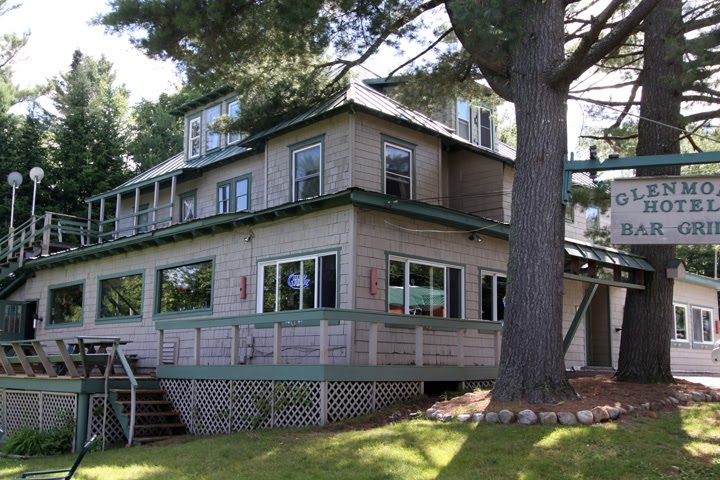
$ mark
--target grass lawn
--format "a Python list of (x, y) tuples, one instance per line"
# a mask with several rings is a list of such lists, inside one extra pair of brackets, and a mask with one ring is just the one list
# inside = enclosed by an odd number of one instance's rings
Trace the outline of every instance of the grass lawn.
[[(189, 437), (172, 445), (90, 452), (75, 478), (86, 480), (214, 479), (341, 479), (345, 480), (366, 479), (636, 479), (648, 478), (720, 479), (720, 403), (682, 408), (675, 412), (658, 414), (658, 418), (633, 419), (630, 423), (558, 428), (488, 425), (453, 422), (447, 423), (413, 420), (365, 430), (315, 429), (262, 431), (213, 437)], [(22, 471), (69, 467), (75, 456), (65, 456), (24, 461), (0, 459), (0, 478), (16, 478)]]

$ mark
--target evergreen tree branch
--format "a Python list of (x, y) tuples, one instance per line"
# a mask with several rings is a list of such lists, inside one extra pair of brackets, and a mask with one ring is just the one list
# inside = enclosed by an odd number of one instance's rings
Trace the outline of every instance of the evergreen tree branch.
[(451, 33), (453, 32), (453, 28), (450, 28), (440, 35), (434, 42), (421, 52), (399, 66), (392, 71), (386, 76), (386, 80), (392, 77), (394, 74), (410, 64), (430, 51), (436, 46), (445, 38)]
[(715, 110), (705, 111), (690, 115), (684, 116), (682, 118), (682, 124), (685, 125), (705, 120), (709, 120), (720, 117), (720, 108)]
[(641, 72), (632, 88), (627, 102), (623, 110), (618, 117), (614, 123), (608, 128), (611, 129), (618, 128), (622, 123), (627, 116), (636, 100), (639, 89), (642, 83), (642, 72)]
[(611, 85), (592, 86), (585, 88), (576, 90), (571, 88), (570, 92), (573, 94), (587, 93), (591, 91), (606, 90), (610, 89), (611, 90), (628, 86), (632, 86), (637, 84), (637, 79), (632, 81), (624, 82)]
[(595, 135), (580, 135), (580, 138), (595, 140), (601, 140), (611, 142), (621, 141), (638, 138), (638, 133), (634, 134), (630, 134), (621, 136), (613, 135), (601, 135), (603, 136)]

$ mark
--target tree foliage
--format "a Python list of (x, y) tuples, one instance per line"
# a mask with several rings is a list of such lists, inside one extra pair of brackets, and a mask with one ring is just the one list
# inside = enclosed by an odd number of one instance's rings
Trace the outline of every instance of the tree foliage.
[(131, 120), (127, 152), (137, 170), (144, 171), (167, 159), (171, 155), (182, 150), (183, 134), (181, 118), (170, 113), (173, 109), (177, 107), (185, 100), (185, 96), (161, 94), (157, 101), (143, 100), (132, 109)]

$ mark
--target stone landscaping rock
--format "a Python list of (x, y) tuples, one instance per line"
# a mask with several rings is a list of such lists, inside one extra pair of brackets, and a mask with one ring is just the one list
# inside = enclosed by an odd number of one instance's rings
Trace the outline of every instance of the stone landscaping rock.
[(457, 416), (457, 420), (461, 422), (465, 422), (469, 420), (473, 416), (469, 414), (461, 414)]
[(577, 418), (575, 414), (571, 412), (558, 412), (557, 417), (560, 424), (565, 425), (577, 425)]
[(680, 403), (678, 399), (674, 397), (669, 397), (668, 400), (674, 405), (678, 405)]
[(427, 409), (425, 413), (426, 417), (432, 419), (436, 416), (434, 415), (438, 412), (433, 408), (429, 408), (431, 409)]
[(449, 422), (454, 417), (450, 414), (440, 414), (437, 418), (442, 422)]
[(704, 394), (701, 394), (703, 393), (692, 391), (694, 392), (690, 392), (690, 396), (693, 401), (697, 402), (701, 402), (705, 400)]
[(537, 423), (538, 419), (537, 415), (532, 410), (526, 409), (518, 412), (517, 417), (517, 423), (524, 425), (533, 425)]
[(501, 410), (499, 413), (499, 421), (504, 424), (510, 424), (514, 422), (515, 420), (515, 414), (512, 412), (508, 410)]
[(607, 407), (606, 410), (610, 418), (611, 419), (616, 420), (614, 419), (620, 418), (619, 417), (621, 413), (620, 408), (612, 407)]
[(487, 412), (489, 413), (485, 413), (485, 422), (489, 424), (495, 424), (499, 422), (499, 417), (497, 413), (493, 412)]
[(646, 403), (641, 404), (641, 408), (644, 410), (650, 410), (651, 406), (652, 405), (648, 402)]
[(609, 414), (604, 407), (597, 406), (591, 410), (593, 417), (593, 422), (598, 423), (609, 420), (610, 418)]
[(712, 400), (712, 399), (710, 395), (706, 393), (707, 394), (703, 394), (705, 395), (705, 399), (707, 399), (704, 401), (711, 402)]
[(475, 422), (481, 422), (484, 420), (485, 414), (483, 413), (474, 413), (472, 416), (472, 421)]
[(580, 423), (584, 425), (590, 425), (592, 424), (594, 419), (593, 414), (593, 412), (588, 410), (584, 410), (582, 411), (578, 411), (576, 415), (579, 422)]
[(637, 408), (631, 405), (629, 405), (627, 411), (629, 413), (633, 413)]
[(711, 390), (710, 393), (711, 398), (713, 402), (717, 402), (720, 401), (720, 394), (718, 394), (718, 392), (714, 390)]
[[(554, 412), (542, 412), (538, 414), (540, 424), (545, 425), (554, 425), (558, 423), (558, 415)], [(573, 417), (574, 419), (574, 414)]]
[(622, 407), (618, 407), (618, 411), (619, 410), (621, 415), (625, 415), (628, 414), (628, 410)]

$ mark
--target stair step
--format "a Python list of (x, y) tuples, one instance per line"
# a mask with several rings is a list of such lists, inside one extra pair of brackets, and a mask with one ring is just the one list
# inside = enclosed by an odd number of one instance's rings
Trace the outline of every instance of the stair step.
[(135, 424), (135, 430), (150, 429), (155, 429), (178, 428), (185, 428), (184, 424), (180, 422), (176, 422), (172, 423), (150, 424)]
[[(136, 412), (136, 417), (159, 417), (163, 416), (168, 417), (175, 416), (179, 416), (179, 413), (172, 411), (161, 411), (157, 412)], [(123, 412), (122, 415), (126, 416), (130, 416), (130, 412)]]
[(135, 443), (141, 444), (154, 442), (171, 439), (175, 436), (170, 435), (166, 435), (164, 436), (142, 437), (134, 437), (133, 440), (134, 444)]
[[(136, 405), (172, 405), (172, 402), (165, 400), (136, 400)], [(130, 405), (132, 402), (129, 400), (119, 400), (115, 403), (122, 405)]]

